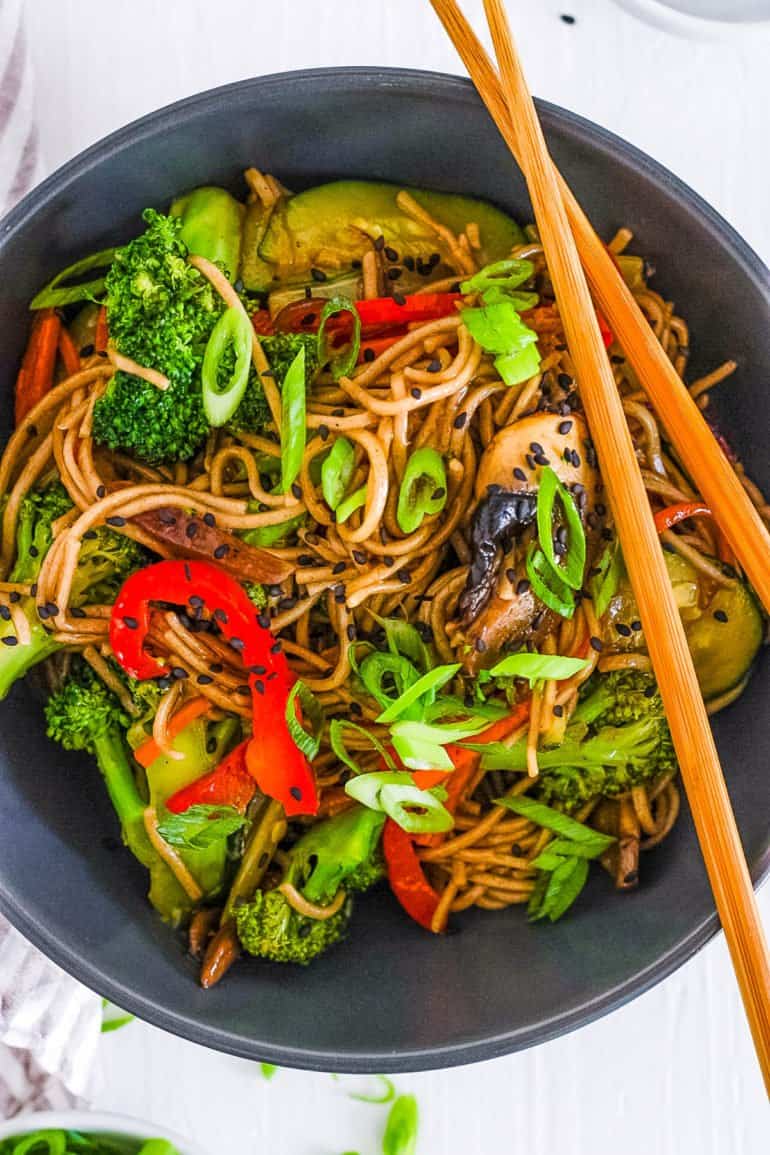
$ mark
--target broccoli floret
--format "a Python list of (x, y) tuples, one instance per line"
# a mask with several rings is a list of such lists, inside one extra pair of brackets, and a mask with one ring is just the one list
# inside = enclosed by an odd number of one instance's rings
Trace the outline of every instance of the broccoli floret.
[(547, 802), (562, 802), (569, 810), (598, 795), (610, 797), (626, 792), (635, 786), (649, 783), (678, 767), (661, 697), (652, 674), (638, 671), (616, 671), (595, 677), (587, 686), (567, 729), (564, 740), (557, 748), (540, 751), (538, 758), (541, 774), (538, 785), (540, 795)]
[[(146, 563), (147, 555), (140, 545), (104, 526), (96, 529), (83, 541), (70, 595), (70, 603), (75, 609), (87, 603), (112, 602), (127, 576)], [(38, 491), (30, 491), (21, 502), (18, 521), (16, 559), (10, 577), (10, 581), (32, 583), (37, 580), (45, 555), (53, 540), (52, 524), (72, 508), (72, 502), (63, 486), (58, 483)], [(0, 700), (5, 697), (14, 683), (36, 665), (61, 648), (42, 622), (51, 614), (47, 607), (37, 605), (33, 597), (25, 597), (18, 603), (29, 623), (30, 639), (27, 644), (20, 644), (11, 619), (0, 621)]]
[(243, 583), (245, 591), (252, 602), (257, 608), (262, 609), (266, 608), (268, 603), (268, 598), (265, 588), (262, 584), (247, 582)]
[[(366, 890), (383, 876), (383, 866), (379, 845), (385, 815), (359, 805), (314, 825), (291, 849), (282, 882), (290, 883), (312, 903), (329, 906), (341, 886), (350, 891)], [(235, 911), (238, 934), (243, 947), (251, 954), (278, 962), (307, 964), (342, 937), (348, 926), (352, 905), (348, 899), (336, 914), (325, 920), (309, 918), (296, 912), (280, 890), (258, 891), (253, 900)]]
[(147, 209), (143, 215), (147, 228), (144, 233), (118, 251), (106, 279), (109, 335), (118, 351), (143, 366), (160, 371), (169, 378), (170, 386), (164, 391), (139, 378), (119, 370), (94, 408), (93, 430), (95, 439), (112, 449), (128, 452), (153, 464), (187, 460), (197, 452), (209, 431), (202, 404), (200, 370), (208, 337), (225, 306), (206, 279), (186, 261), (187, 249), (179, 236), (181, 221)]
[[(313, 334), (280, 333), (275, 335), (259, 338), (269, 363), (277, 386), (281, 388), (288, 369), (300, 350), (304, 345), (305, 355), (306, 385), (309, 389), (318, 367), (318, 340)], [(257, 375), (252, 368), (244, 397), (228, 425), (233, 430), (262, 434), (272, 420), (269, 408)], [(234, 353), (231, 349), (228, 354), (234, 358)]]

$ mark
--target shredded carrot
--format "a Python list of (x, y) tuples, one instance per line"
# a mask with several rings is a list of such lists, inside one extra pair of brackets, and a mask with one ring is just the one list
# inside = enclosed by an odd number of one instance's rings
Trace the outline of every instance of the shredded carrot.
[(63, 325), (60, 330), (58, 344), (58, 351), (63, 363), (67, 377), (79, 372), (81, 366), (79, 353), (69, 332)]
[(106, 307), (102, 306), (99, 311), (95, 328), (94, 345), (95, 351), (98, 353), (106, 352), (109, 338), (107, 322), (107, 314)]
[(41, 310), (35, 321), (16, 384), (15, 415), (16, 425), (20, 423), (26, 415), (52, 388), (61, 322), (54, 309)]
[[(167, 728), (167, 735), (169, 740), (173, 740), (178, 734), (199, 717), (209, 712), (211, 704), (207, 698), (200, 696), (185, 703), (170, 719)], [(154, 738), (150, 738), (133, 752), (137, 762), (146, 769), (163, 753)]]

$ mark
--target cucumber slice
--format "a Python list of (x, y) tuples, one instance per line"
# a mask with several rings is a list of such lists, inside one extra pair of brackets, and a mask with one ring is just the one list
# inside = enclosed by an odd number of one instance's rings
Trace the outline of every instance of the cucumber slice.
[[(761, 646), (764, 634), (764, 620), (755, 595), (747, 584), (739, 580), (728, 586), (716, 588), (707, 605), (702, 605), (700, 574), (685, 558), (666, 550), (664, 556), (703, 696), (706, 701), (719, 697), (746, 678)], [(647, 647), (643, 630), (632, 630), (631, 635), (617, 634), (617, 624), (628, 626), (638, 618), (638, 609), (628, 578), (624, 576), (604, 618), (603, 641), (613, 651), (646, 653)]]
[(274, 206), (265, 207), (260, 201), (247, 206), (243, 225), (240, 269), (239, 275), (246, 290), (257, 293), (267, 292), (276, 284), (275, 272), (272, 265), (260, 257), (259, 250), (274, 210)]
[[(427, 260), (443, 248), (434, 233), (424, 225), (401, 212), (396, 203), (396, 196), (403, 186), (365, 181), (337, 181), (312, 188), (289, 199), (273, 214), (259, 250), (260, 257), (274, 266), (280, 279), (306, 280), (312, 267), (331, 274), (350, 268), (352, 261), (361, 259), (375, 238), (382, 236), (387, 246), (396, 250), (399, 259)], [(500, 210), (485, 202), (459, 195), (407, 187), (406, 191), (436, 219), (458, 234), (472, 221), (478, 226), (481, 244), (477, 262), (482, 265), (507, 257), (513, 246), (524, 243), (525, 237), (519, 225)]]
[(283, 286), (270, 292), (268, 299), (268, 309), (273, 320), (287, 305), (306, 297), (305, 289), (310, 289), (314, 298), (329, 299), (339, 296), (354, 301), (361, 299), (363, 290), (361, 274), (354, 269), (340, 276), (321, 283), (300, 284), (292, 286)]

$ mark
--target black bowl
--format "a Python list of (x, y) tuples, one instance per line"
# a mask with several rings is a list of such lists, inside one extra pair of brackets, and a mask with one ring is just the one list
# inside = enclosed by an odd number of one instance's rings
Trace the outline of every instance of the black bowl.
[[(262, 964), (238, 965), (222, 985), (204, 994), (182, 943), (157, 920), (144, 899), (143, 872), (114, 843), (115, 822), (89, 759), (65, 755), (46, 741), (38, 702), (22, 688), (4, 708), (0, 739), (0, 908), (45, 953), (88, 985), (161, 1027), (215, 1048), (283, 1064), (338, 1071), (390, 1071), (443, 1066), (487, 1058), (551, 1038), (617, 1007), (670, 973), (717, 932), (717, 918), (688, 815), (660, 849), (645, 858), (640, 891), (619, 897), (600, 871), (569, 917), (553, 927), (527, 927), (522, 910), (466, 915), (456, 934), (434, 939), (409, 922), (385, 891), (360, 901), (349, 940), (306, 970)], [(295, 188), (342, 175), (387, 179), (480, 195), (527, 219), (531, 213), (522, 179), (469, 82), (452, 77), (401, 71), (344, 69), (261, 78), (191, 98), (121, 130), (65, 166), (23, 201), (4, 222), (0, 239), (0, 320), (3, 421), (10, 425), (13, 374), (27, 331), (26, 302), (49, 276), (74, 258), (138, 231), (140, 209), (164, 205), (181, 189), (210, 181), (239, 187), (240, 170), (255, 162)], [(767, 448), (770, 286), (762, 263), (714, 211), (666, 171), (612, 135), (560, 109), (541, 104), (540, 110), (555, 158), (603, 236), (626, 223), (658, 270), (656, 282), (691, 321), (694, 370), (705, 370), (730, 354), (742, 367), (724, 392), (723, 427), (762, 484), (770, 484)], [(768, 867), (767, 767), (770, 750), (766, 661), (742, 699), (716, 720), (716, 732), (754, 879)]]

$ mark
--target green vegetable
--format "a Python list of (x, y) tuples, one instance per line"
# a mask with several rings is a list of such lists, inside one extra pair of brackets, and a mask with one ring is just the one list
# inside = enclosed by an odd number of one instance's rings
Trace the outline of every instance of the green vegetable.
[(260, 1065), (260, 1070), (263, 1078), (268, 1081), (273, 1079), (279, 1068), (274, 1064), (263, 1062)]
[[(335, 381), (350, 374), (355, 366), (359, 354), (361, 334), (361, 320), (353, 302), (343, 297), (333, 297), (324, 305), (320, 315), (320, 325), (317, 333), (320, 364), (329, 364)], [(333, 347), (327, 335), (327, 322), (342, 313), (350, 313), (353, 324), (351, 341), (342, 349)]]
[(102, 998), (102, 1014), (101, 1033), (111, 1033), (124, 1027), (134, 1021), (136, 1016), (126, 1013), (106, 999)]
[(46, 308), (61, 308), (84, 300), (93, 301), (105, 290), (105, 275), (86, 281), (79, 280), (73, 285), (61, 284), (95, 269), (107, 269), (111, 264), (117, 249), (108, 248), (81, 259), (58, 273), (31, 301), (29, 308), (35, 310)]
[[(662, 702), (653, 676), (647, 672), (628, 670), (596, 675), (581, 690), (580, 700), (560, 745), (538, 751), (538, 762), (541, 773), (537, 783), (538, 794), (544, 802), (558, 802), (572, 810), (596, 796), (614, 796), (627, 792), (634, 786), (652, 782), (676, 768), (676, 759)], [(510, 747), (492, 743), (482, 750), (482, 765), (488, 769), (507, 769), (519, 772), (526, 771), (526, 742), (519, 742)]]
[[(403, 186), (375, 182), (343, 180), (317, 186), (292, 197), (273, 213), (259, 251), (260, 257), (274, 266), (280, 280), (310, 281), (312, 267), (334, 276), (361, 259), (371, 246), (371, 239), (381, 236), (386, 245), (396, 250), (400, 261), (409, 258), (426, 265), (440, 246), (432, 228), (409, 217), (399, 209), (395, 199)], [(478, 225), (481, 242), (479, 260), (484, 264), (507, 257), (514, 246), (524, 242), (524, 235), (518, 225), (501, 211), (485, 202), (457, 195), (407, 187), (406, 191), (433, 216), (456, 233), (462, 233), (470, 221)], [(398, 284), (408, 291), (412, 275), (415, 288), (426, 281), (422, 275), (405, 272)], [(446, 265), (439, 265), (436, 276), (445, 275)]]
[(525, 560), (526, 572), (534, 593), (545, 605), (568, 620), (574, 615), (576, 605), (573, 591), (552, 568), (545, 555), (539, 547), (532, 543), (527, 552)]
[[(503, 807), (545, 829), (549, 830), (563, 838), (585, 849), (587, 856), (598, 857), (612, 845), (614, 838), (596, 831), (582, 823), (578, 822), (569, 816), (525, 795), (512, 795), (494, 800), (495, 804)], [(554, 851), (554, 846), (549, 846), (549, 850)]]
[[(425, 704), (431, 704), (435, 699), (435, 692), (453, 678), (461, 667), (460, 663), (436, 667), (424, 674), (406, 690), (380, 714), (376, 721), (381, 724), (389, 724), (409, 710), (411, 706), (416, 704), (419, 708), (409, 716), (422, 717)], [(419, 700), (424, 698), (426, 702), (420, 703)]]
[[(496, 354), (495, 366), (506, 384), (510, 386), (525, 378), (517, 374), (534, 365), (534, 369), (529, 376), (536, 372), (540, 362), (536, 349), (532, 351), (537, 342), (537, 334), (522, 321), (513, 302), (509, 300), (499, 300), (494, 303), (475, 308), (463, 308), (460, 315), (472, 336), (485, 351)], [(529, 357), (523, 362), (513, 360), (529, 349)]]
[(379, 1094), (373, 1095), (369, 1095), (354, 1093), (349, 1093), (349, 1098), (360, 1102), (378, 1105), (383, 1105), (391, 1102), (395, 1099), (396, 1093), (395, 1086), (389, 1078), (383, 1075), (372, 1076), (382, 1083), (382, 1090)]
[(401, 618), (381, 618), (370, 613), (384, 630), (389, 651), (394, 654), (401, 654), (410, 660), (419, 671), (426, 672), (432, 667), (433, 661), (431, 651), (415, 626)]
[[(308, 760), (312, 760), (317, 754), (320, 746), (324, 723), (323, 712), (316, 697), (301, 680), (297, 680), (288, 695), (285, 710), (285, 720), (291, 737), (295, 744)], [(311, 723), (312, 728), (310, 732), (304, 729), (297, 717), (296, 709), (298, 704), (301, 708), (303, 716)]]
[[(205, 350), (202, 368), (203, 405), (205, 414), (212, 426), (217, 427), (224, 425), (233, 415), (242, 400), (247, 384), (251, 366), (252, 330), (247, 316), (238, 308), (230, 307), (222, 314), (212, 332)], [(223, 371), (223, 355), (230, 346), (236, 355), (234, 369)]]
[[(420, 675), (411, 662), (399, 653), (383, 653), (375, 651), (367, 655), (358, 668), (358, 673), (366, 691), (385, 709), (397, 701), (399, 697), (419, 679)], [(389, 685), (394, 686), (396, 693), (394, 697), (388, 690)]]
[(537, 345), (533, 343), (517, 352), (498, 355), (495, 359), (495, 366), (503, 382), (509, 387), (529, 380), (536, 375), (540, 367), (541, 360)]
[(337, 510), (344, 497), (353, 474), (355, 463), (355, 452), (353, 444), (346, 437), (340, 437), (335, 442), (329, 454), (324, 461), (321, 470), (321, 485), (324, 499), (329, 507), (333, 510)]
[(594, 612), (597, 618), (601, 618), (606, 612), (618, 589), (619, 583), (624, 571), (624, 565), (619, 542), (617, 538), (606, 547), (596, 565), (589, 582), (589, 590), (593, 602)]
[[(383, 876), (384, 868), (379, 846), (385, 815), (363, 807), (355, 807), (316, 824), (306, 832), (290, 850), (282, 881), (292, 884), (312, 903), (330, 905), (341, 886), (348, 892), (366, 890)], [(294, 910), (280, 890), (258, 890), (251, 901), (235, 908), (234, 913), (239, 938), (245, 950), (254, 955), (278, 962), (308, 963), (344, 936), (349, 922), (352, 904), (349, 898), (337, 913), (324, 920), (306, 918)]]
[[(127, 576), (146, 562), (146, 554), (140, 545), (104, 526), (100, 526), (82, 544), (71, 590), (70, 603), (76, 609), (89, 602), (98, 603), (112, 602)], [(53, 538), (52, 524), (72, 509), (72, 502), (63, 486), (57, 483), (41, 490), (29, 490), (20, 504), (17, 526), (16, 558), (8, 580), (23, 583), (35, 583)], [(31, 640), (25, 645), (18, 643), (12, 620), (0, 620), (0, 641), (7, 639), (0, 650), (0, 700), (7, 695), (12, 685), (32, 668), (61, 647), (44, 626), (38, 613), (48, 613), (48, 609), (39, 610), (33, 597), (23, 597), (19, 604), (29, 623)]]
[(306, 441), (306, 401), (305, 350), (301, 347), (289, 368), (283, 382), (282, 395), (281, 448), (281, 482), (283, 491), (288, 492), (299, 474), (302, 463)]
[(399, 492), (396, 516), (399, 526), (404, 533), (412, 533), (420, 527), (425, 516), (438, 514), (444, 508), (447, 498), (447, 482), (445, 466), (441, 455), (433, 448), (425, 447), (413, 452), (407, 461)]
[(181, 1155), (168, 1140), (157, 1139), (141, 1140), (124, 1135), (45, 1129), (14, 1136), (0, 1141), (0, 1155)]
[(341, 524), (348, 520), (352, 513), (365, 505), (367, 498), (367, 487), (364, 485), (342, 501), (338, 506), (336, 510), (336, 523)]
[(530, 921), (538, 921), (547, 917), (552, 923), (562, 916), (576, 900), (586, 883), (589, 872), (589, 862), (583, 857), (573, 857), (558, 860), (553, 871), (544, 873), (545, 885), (534, 890), (528, 905), (528, 914)]
[(195, 804), (182, 813), (167, 813), (158, 826), (158, 831), (163, 839), (170, 845), (181, 848), (198, 850), (207, 848), (241, 830), (247, 820), (232, 806)]
[(329, 725), (329, 742), (332, 749), (342, 763), (356, 774), (362, 773), (360, 766), (350, 753), (344, 743), (343, 734), (345, 729), (350, 729), (366, 739), (379, 754), (389, 769), (395, 770), (395, 763), (386, 748), (371, 731), (349, 720), (334, 718)]
[(529, 260), (510, 258), (492, 263), (483, 268), (471, 278), (463, 282), (460, 287), (462, 294), (478, 293), (482, 295), (486, 305), (494, 304), (508, 299), (519, 312), (532, 308), (538, 303), (538, 295), (533, 293), (525, 294), (513, 292), (527, 281), (533, 278), (535, 271), (534, 265)]
[(507, 656), (485, 673), (487, 677), (515, 677), (528, 679), (532, 688), (538, 681), (567, 679), (586, 667), (587, 663), (584, 659), (524, 652)]
[(111, 379), (106, 390), (94, 407), (93, 430), (96, 441), (154, 464), (186, 460), (195, 455), (210, 429), (202, 405), (200, 375), (206, 344), (225, 306), (208, 282), (187, 260), (187, 248), (180, 236), (181, 222), (148, 209), (143, 214), (147, 227), (144, 233), (117, 251), (106, 279), (109, 335), (118, 351), (145, 367), (160, 371), (169, 379), (170, 387), (162, 391), (147, 381), (119, 371)]
[(400, 1095), (395, 1101), (389, 1112), (382, 1143), (383, 1155), (415, 1155), (419, 1122), (418, 1106), (414, 1095)]
[(180, 237), (191, 254), (204, 257), (222, 268), (231, 282), (235, 280), (240, 265), (241, 236), (244, 208), (227, 190), (215, 187), (200, 187), (174, 201), (169, 211), (171, 217), (181, 219)]
[(473, 717), (458, 723), (448, 724), (432, 724), (416, 721), (406, 721), (396, 722), (391, 729), (392, 744), (404, 764), (414, 770), (425, 769), (452, 770), (454, 765), (444, 748), (445, 745), (463, 742), (487, 726), (487, 718)]
[(409, 833), (434, 833), (447, 831), (453, 827), (453, 818), (443, 805), (437, 790), (425, 790), (417, 788), (411, 775), (405, 772), (392, 771), (362, 774), (349, 780), (345, 786), (346, 794), (373, 810), (382, 811)]
[[(557, 578), (574, 590), (580, 589), (582, 585), (586, 558), (586, 538), (579, 512), (572, 496), (561, 483), (556, 473), (549, 465), (541, 469), (537, 505), (537, 524), (540, 547), (547, 561)], [(561, 503), (568, 533), (567, 551), (562, 566), (556, 556), (554, 546), (554, 512), (557, 499)]]

